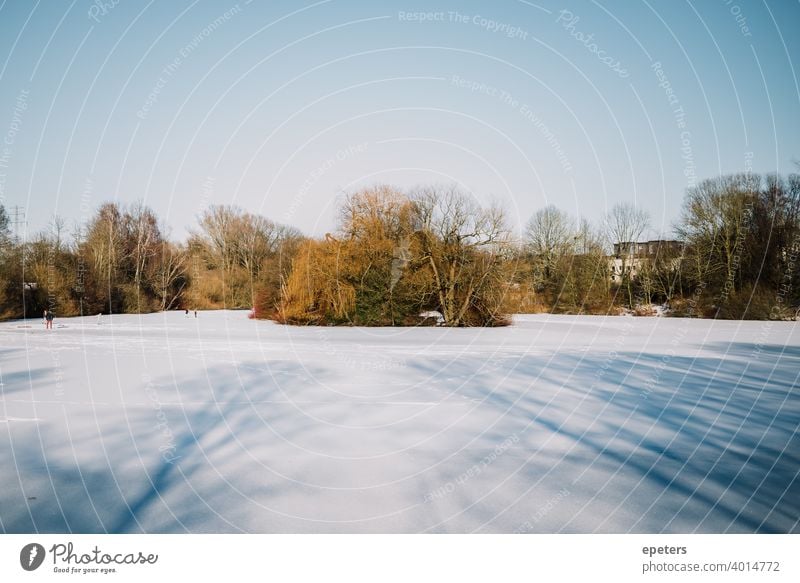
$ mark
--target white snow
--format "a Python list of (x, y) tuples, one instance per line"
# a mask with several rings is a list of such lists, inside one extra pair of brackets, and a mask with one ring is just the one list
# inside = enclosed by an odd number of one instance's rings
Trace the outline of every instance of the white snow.
[(800, 333), (795, 323), (575, 316), (517, 316), (513, 327), (497, 329), (289, 327), (247, 319), (246, 311), (199, 312), (197, 319), (175, 312), (140, 316), (120, 315), (57, 320), (65, 326), (48, 331), (37, 321), (0, 323), (0, 529), (9, 532), (799, 532), (800, 507), (800, 394)]

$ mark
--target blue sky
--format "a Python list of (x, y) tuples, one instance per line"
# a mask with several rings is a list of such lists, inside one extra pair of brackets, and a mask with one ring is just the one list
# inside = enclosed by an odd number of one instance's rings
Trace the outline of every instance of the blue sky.
[(632, 201), (651, 212), (654, 235), (671, 232), (687, 186), (717, 174), (748, 170), (789, 173), (800, 156), (800, 93), (798, 83), (800, 1), (717, 1), (575, 2), (356, 2), (337, 0), (310, 2), (150, 2), (125, 0), (45, 2), (7, 0), (0, 4), (0, 204), (26, 208), (29, 233), (46, 227), (54, 211), (72, 225), (107, 200), (144, 200), (167, 222), (174, 238), (183, 238), (207, 204), (232, 203), (319, 236), (335, 227), (335, 207), (342, 193), (382, 181), (405, 188), (424, 183), (458, 183), (482, 201), (503, 201), (516, 228), (547, 202), (596, 222), (615, 202)]

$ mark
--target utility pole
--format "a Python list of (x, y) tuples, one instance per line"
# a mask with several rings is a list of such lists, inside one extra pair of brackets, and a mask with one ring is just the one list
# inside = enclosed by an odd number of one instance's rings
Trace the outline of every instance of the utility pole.
[[(15, 245), (20, 245), (20, 240), (19, 232), (22, 225), (23, 229), (23, 235), (25, 232), (24, 228), (26, 224), (24, 208), (16, 204), (12, 209), (12, 214), (13, 218), (12, 223), (14, 227), (14, 241)], [(25, 250), (24, 246), (20, 249), (22, 276), (22, 301), (23, 319), (27, 319), (26, 293), (27, 289), (25, 279)]]
[(22, 206), (16, 205), (12, 209), (12, 213), (13, 219), (11, 222), (14, 227), (14, 236), (15, 244), (19, 244), (20, 240), (19, 235), (20, 226), (24, 227), (27, 223), (25, 219), (26, 214)]

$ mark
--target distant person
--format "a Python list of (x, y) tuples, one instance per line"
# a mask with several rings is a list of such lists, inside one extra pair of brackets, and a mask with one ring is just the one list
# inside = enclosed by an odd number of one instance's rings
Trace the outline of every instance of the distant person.
[(188, 318), (189, 316), (189, 311), (187, 308), (185, 311), (185, 317)]
[(53, 322), (54, 318), (54, 313), (50, 310), (51, 311), (46, 310), (45, 318), (46, 322), (46, 329), (52, 329)]
[(97, 315), (97, 320), (96, 324), (99, 325), (101, 325), (102, 321), (102, 312), (99, 312)]
[(42, 322), (47, 328), (47, 320), (48, 310), (46, 309), (44, 309), (43, 313)]
[(197, 310), (194, 310), (194, 317), (197, 318)]

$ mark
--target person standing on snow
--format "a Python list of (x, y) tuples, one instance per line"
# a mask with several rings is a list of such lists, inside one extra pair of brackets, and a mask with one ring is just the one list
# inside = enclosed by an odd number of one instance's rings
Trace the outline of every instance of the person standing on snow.
[(52, 329), (53, 322), (54, 318), (54, 315), (52, 311), (51, 311), (45, 310), (46, 329)]

